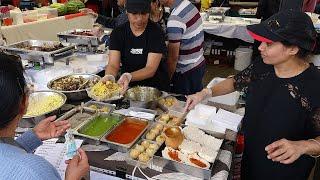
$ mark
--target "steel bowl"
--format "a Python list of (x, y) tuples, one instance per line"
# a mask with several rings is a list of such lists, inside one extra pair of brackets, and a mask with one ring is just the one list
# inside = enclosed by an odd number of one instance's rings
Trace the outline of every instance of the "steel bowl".
[(28, 128), (33, 127), (37, 124), (42, 120), (49, 116), (57, 114), (59, 110), (66, 102), (67, 98), (65, 94), (59, 92), (51, 91), (38, 91), (34, 92), (29, 95), (29, 99), (32, 98), (36, 98), (34, 97), (40, 96), (41, 98), (45, 98), (51, 95), (59, 95), (63, 100), (61, 104), (56, 108), (52, 110), (47, 112), (43, 112), (43, 113), (36, 116), (32, 116), (24, 115), (22, 120), (20, 121), (18, 126), (24, 128)]
[(96, 79), (98, 82), (101, 78), (101, 77), (97, 75), (93, 74), (89, 74), (84, 73), (80, 74), (74, 74), (62, 76), (56, 78), (48, 82), (47, 87), (51, 90), (63, 93), (64, 94), (67, 96), (68, 100), (75, 101), (83, 100), (84, 99), (88, 98), (87, 91), (91, 88), (81, 89), (82, 90), (66, 91), (56, 90), (52, 88), (52, 83), (56, 81), (66, 77), (77, 77), (81, 76), (85, 78), (86, 79)]
[(152, 87), (137, 86), (132, 88), (131, 88), (126, 92), (125, 97), (126, 99), (130, 100), (130, 106), (136, 107), (149, 108), (155, 105), (158, 99), (162, 96), (162, 92), (157, 89)]

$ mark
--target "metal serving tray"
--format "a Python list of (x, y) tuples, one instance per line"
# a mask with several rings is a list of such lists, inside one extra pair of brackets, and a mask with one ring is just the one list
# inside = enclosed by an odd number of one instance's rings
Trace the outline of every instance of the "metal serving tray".
[(177, 162), (166, 159), (161, 156), (161, 152), (164, 148), (165, 145), (163, 144), (158, 150), (154, 156), (153, 157), (153, 165), (167, 169), (172, 171), (184, 173), (189, 175), (197, 177), (202, 179), (206, 179), (210, 180), (213, 175), (214, 171), (213, 167), (214, 167), (212, 163), (210, 163), (210, 165), (209, 169), (205, 169), (199, 168), (189, 165), (182, 163)]
[[(57, 34), (58, 37), (61, 42), (74, 43), (78, 45), (96, 46), (99, 46), (99, 38), (95, 36), (77, 35), (71, 33), (76, 32), (89, 32), (92, 30), (90, 29), (73, 29), (75, 30), (70, 30), (58, 33)], [(105, 35), (109, 35), (111, 34), (111, 30), (105, 30)]]
[[(154, 122), (150, 124), (146, 132), (143, 134), (142, 139), (145, 139), (149, 141), (153, 141), (156, 142), (156, 138), (162, 134), (164, 132), (165, 128), (171, 127), (171, 126), (157, 122)], [(160, 131), (159, 132), (155, 137), (154, 139), (147, 139), (146, 135), (147, 137), (147, 135), (151, 130), (152, 129), (154, 128), (159, 124), (163, 126), (163, 129)], [(162, 144), (157, 144), (160, 145)]]
[[(59, 44), (61, 43), (57, 41), (34, 40), (26, 40), (24, 41), (18, 42), (7, 46), (1, 47), (4, 49), (12, 53), (19, 54), (28, 54), (30, 60), (35, 61), (43, 61), (46, 63), (51, 64), (55, 61), (53, 60), (72, 54), (76, 46), (70, 43), (62, 43), (63, 47), (59, 47), (58, 49), (51, 51), (43, 51), (37, 50), (37, 48), (42, 47), (46, 45), (50, 45)], [(34, 50), (30, 50), (22, 48), (21, 47), (23, 46), (30, 46), (35, 49)]]
[[(91, 100), (89, 101), (88, 102), (84, 104), (84, 107), (91, 109), (96, 111), (103, 112), (99, 110), (100, 109), (106, 107), (110, 110), (108, 112), (104, 112), (105, 113), (110, 113), (115, 109), (116, 105), (114, 104), (105, 103)], [(99, 109), (98, 110), (92, 109), (90, 106), (91, 106), (94, 105)]]
[(87, 92), (86, 90), (91, 88), (82, 89), (71, 91), (63, 91), (57, 90), (52, 88), (52, 86), (54, 82), (63, 78), (70, 77), (80, 77), (80, 76), (86, 79), (97, 80), (97, 83), (101, 78), (101, 77), (97, 75), (93, 74), (84, 73), (80, 73), (78, 74), (73, 74), (60, 76), (53, 79), (48, 82), (47, 85), (48, 89), (59, 92), (63, 93), (67, 96), (68, 100), (73, 100), (77, 101), (85, 99), (88, 97)]
[[(125, 117), (120, 123), (103, 136), (102, 137), (100, 140), (102, 142), (103, 142), (107, 143), (110, 148), (117, 151), (122, 152), (128, 152), (128, 151), (137, 141), (143, 134), (148, 128), (150, 124), (148, 120), (139, 118), (131, 117)], [(122, 144), (114, 142), (107, 140), (106, 141), (106, 137), (110, 134), (123, 123), (128, 119), (126, 118), (131, 118), (135, 120), (143, 121), (144, 122), (148, 124), (146, 126), (141, 132), (131, 143), (127, 144)]]
[[(173, 171), (180, 172), (197, 177), (203, 179), (211, 179), (212, 175), (213, 177), (214, 170), (213, 168), (216, 161), (216, 159), (213, 164), (212, 162), (211, 164), (209, 161), (210, 165), (209, 169), (200, 168), (183, 163), (182, 163), (175, 161), (170, 160), (163, 157), (162, 156), (162, 150), (166, 147), (165, 143), (163, 143), (155, 154), (153, 158), (153, 164), (156, 166), (171, 170)], [(211, 134), (209, 134), (216, 138), (221, 139), (224, 141), (223, 138), (215, 136)], [(183, 128), (187, 126), (185, 125), (180, 126)], [(221, 149), (221, 145), (218, 153), (218, 155)], [(207, 132), (201, 129), (203, 131), (207, 133), (208, 134)]]
[[(144, 139), (141, 139), (130, 149), (131, 150), (127, 152), (126, 162), (131, 165), (134, 166), (138, 166), (142, 168), (146, 168), (149, 167), (153, 160), (153, 158), (155, 155), (154, 153), (152, 157), (150, 157), (150, 159), (146, 162), (142, 162), (137, 159), (134, 159), (130, 157), (130, 151), (134, 149), (136, 145), (142, 145), (140, 144), (144, 141), (148, 141), (150, 144), (154, 144), (158, 145), (158, 149), (157, 147), (155, 154), (159, 149), (160, 147), (156, 142)], [(144, 151), (145, 153), (146, 151), (147, 147)]]
[[(166, 113), (163, 114), (168, 114), (182, 119), (181, 121), (181, 125), (185, 123), (186, 117), (185, 119), (185, 114), (180, 112), (170, 110)], [(162, 115), (159, 116), (154, 120), (158, 123), (160, 123), (164, 125), (171, 126), (173, 126), (167, 123), (165, 123), (161, 121), (160, 120)]]
[(116, 126), (122, 122), (123, 120), (122, 116), (116, 115), (118, 114), (101, 113), (97, 113), (97, 114), (93, 116), (86, 121), (84, 122), (79, 126), (74, 130), (76, 130), (74, 134), (79, 136), (83, 137), (97, 141), (98, 141), (107, 134), (113, 129), (112, 127), (102, 134), (100, 135), (102, 136), (95, 137), (83, 134), (79, 133), (81, 132), (78, 132), (85, 128), (87, 127), (87, 126), (95, 117), (100, 116), (115, 116), (119, 117), (119, 120), (115, 126)]
[[(94, 116), (96, 112), (96, 111), (86, 107), (82, 108), (80, 107), (82, 106), (77, 106), (79, 107), (76, 107), (72, 109), (63, 115), (64, 116), (59, 117), (56, 121), (66, 120), (72, 118), (75, 114), (80, 113), (81, 113), (82, 110), (82, 113), (86, 113), (92, 115), (90, 116)], [(79, 127), (85, 122), (87, 122), (87, 119), (83, 121), (71, 128), (71, 129), (75, 130)]]
[(74, 29), (76, 30), (71, 30), (63, 32), (57, 33), (57, 35), (59, 39), (61, 42), (74, 43), (78, 45), (99, 46), (99, 41), (98, 37), (94, 36), (76, 35), (71, 33), (73, 32), (77, 32), (90, 31), (92, 30), (86, 29)]

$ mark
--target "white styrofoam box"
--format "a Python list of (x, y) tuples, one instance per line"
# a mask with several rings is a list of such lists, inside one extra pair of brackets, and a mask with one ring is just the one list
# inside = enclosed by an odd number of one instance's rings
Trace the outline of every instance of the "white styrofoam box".
[(237, 91), (235, 91), (235, 92), (220, 96), (219, 96), (208, 98), (208, 102), (209, 101), (222, 104), (229, 105), (231, 106), (236, 105), (237, 101), (238, 102), (240, 95), (241, 94)]
[(216, 112), (216, 108), (214, 107), (202, 104), (199, 104), (194, 107), (196, 108), (192, 110), (187, 114), (186, 118), (186, 122), (192, 123), (192, 124), (201, 126), (205, 126), (211, 123), (209, 118), (215, 114)]
[(226, 128), (222, 126), (221, 126), (218, 124), (213, 124), (212, 122), (212, 127), (214, 128), (210, 129), (210, 130), (214, 132), (225, 134)]
[(212, 87), (220, 82), (221, 82), (227, 78), (223, 78), (217, 77), (215, 78), (214, 78), (208, 83), (207, 88), (212, 88)]
[(199, 104), (195, 106), (195, 111), (197, 115), (197, 116), (202, 118), (207, 119), (211, 116), (215, 114), (216, 114), (217, 109), (216, 108), (216, 107), (206, 105), (202, 104)]
[[(236, 103), (238, 102), (240, 95), (241, 94), (237, 91), (230, 93), (225, 95), (212, 97), (211, 97), (206, 100), (213, 102), (228, 105), (232, 106), (237, 104)], [(213, 86), (226, 79), (227, 78), (223, 78), (217, 77), (212, 79), (207, 86), (207, 88), (212, 88)]]
[(221, 109), (219, 109), (217, 113), (216, 110), (218, 110), (214, 107), (202, 104), (198, 104), (196, 107), (187, 114), (185, 124), (195, 126), (201, 129), (210, 131), (215, 132), (219, 132), (224, 134), (226, 129), (230, 129), (236, 132), (237, 132), (243, 116)]
[[(209, 123), (210, 123), (209, 119), (205, 118), (202, 117), (198, 115), (198, 113), (194, 110), (192, 110), (187, 114), (186, 119), (186, 124), (189, 125), (193, 124), (197, 126), (204, 126), (208, 124)], [(191, 124), (188, 124), (189, 123)]]
[(230, 129), (236, 132), (238, 131), (238, 128), (240, 124), (243, 117), (243, 116), (233, 113), (230, 112), (222, 109), (219, 109), (215, 116), (211, 116), (211, 120), (214, 125), (218, 125), (224, 127), (228, 129)]

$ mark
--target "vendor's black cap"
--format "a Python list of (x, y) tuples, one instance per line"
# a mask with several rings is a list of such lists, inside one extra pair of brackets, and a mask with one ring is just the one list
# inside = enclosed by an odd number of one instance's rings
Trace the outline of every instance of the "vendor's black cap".
[(150, 0), (127, 0), (126, 3), (126, 8), (127, 12), (132, 13), (150, 13), (151, 5), (151, 4)]
[(312, 21), (310, 17), (306, 13), (292, 10), (286, 10), (277, 13), (272, 16), (259, 24), (251, 25), (247, 26), (248, 32), (255, 40), (263, 42), (279, 42), (285, 41), (304, 49), (311, 51), (315, 49), (316, 43), (316, 32)]

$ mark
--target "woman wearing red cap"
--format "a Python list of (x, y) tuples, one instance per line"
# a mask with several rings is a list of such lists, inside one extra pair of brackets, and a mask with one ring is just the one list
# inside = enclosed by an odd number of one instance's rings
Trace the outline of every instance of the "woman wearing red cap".
[(236, 90), (247, 89), (246, 112), (242, 124), (245, 140), (245, 148), (242, 161), (242, 171), (241, 175), (242, 179), (277, 180), (298, 180), (307, 179), (315, 162), (314, 156), (320, 155), (320, 73), (318, 69), (308, 62), (308, 57), (314, 48), (316, 40), (316, 33), (311, 20), (304, 12), (282, 11), (272, 16), (260, 24), (247, 26), (249, 34), (255, 39), (262, 42), (259, 48), (262, 60), (256, 60), (249, 67), (232, 78), (229, 78), (210, 89), (203, 89), (202, 91), (188, 97), (186, 109), (190, 109), (202, 100), (210, 96), (217, 96), (230, 93)]

